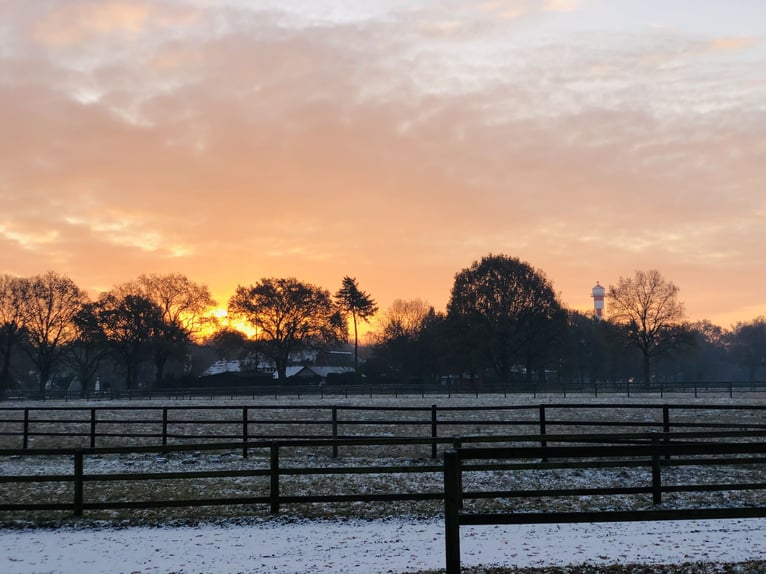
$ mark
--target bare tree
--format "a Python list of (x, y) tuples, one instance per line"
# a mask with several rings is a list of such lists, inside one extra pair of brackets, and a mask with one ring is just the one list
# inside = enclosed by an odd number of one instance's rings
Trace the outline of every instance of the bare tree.
[(359, 289), (356, 279), (348, 276), (344, 276), (341, 288), (335, 295), (336, 301), (340, 309), (345, 313), (351, 315), (354, 332), (354, 376), (358, 378), (358, 321), (361, 320), (367, 322), (379, 310), (373, 298), (367, 293)]
[(280, 382), (286, 381), (286, 371), (290, 354), (300, 348), (333, 341), (346, 340), (347, 328), (340, 313), (335, 309), (328, 291), (307, 283), (303, 283), (294, 278), (264, 278), (256, 284), (247, 287), (239, 286), (227, 305), (229, 314), (241, 318), (256, 328), (258, 335), (264, 345), (264, 353), (274, 361)]
[(162, 311), (154, 302), (141, 295), (111, 291), (102, 294), (98, 301), (95, 312), (111, 352), (124, 368), (125, 374), (125, 386), (129, 391), (137, 387), (139, 366), (150, 356), (152, 340), (156, 331), (163, 327)]
[(69, 278), (51, 271), (45, 274), (32, 277), (25, 285), (23, 307), (25, 331), (26, 350), (38, 369), (40, 394), (44, 396), (47, 384), (67, 345), (75, 339), (77, 335), (73, 320), (87, 300), (87, 295)]
[(216, 305), (207, 286), (195, 283), (182, 274), (173, 273), (163, 275), (153, 274), (140, 276), (137, 280), (120, 286), (115, 290), (123, 295), (132, 294), (153, 302), (162, 314), (161, 324), (152, 331), (152, 341), (155, 369), (155, 384), (159, 385), (163, 381), (166, 364), (172, 356), (182, 356), (188, 342), (198, 336), (209, 316), (210, 309)]
[(380, 326), (376, 337), (379, 343), (389, 340), (405, 337), (414, 338), (420, 331), (426, 319), (434, 310), (432, 306), (420, 299), (405, 300), (401, 299), (396, 299), (380, 318)]
[(9, 386), (11, 361), (13, 349), (20, 341), (24, 327), (23, 304), (26, 279), (5, 274), (0, 276), (0, 401), (5, 398)]
[(656, 270), (643, 271), (637, 270), (633, 277), (626, 278), (620, 277), (616, 286), (611, 284), (608, 289), (609, 307), (609, 320), (624, 327), (627, 340), (641, 351), (643, 358), (644, 381), (647, 385), (651, 380), (651, 370), (652, 362), (656, 357), (689, 341), (689, 331), (682, 322), (685, 313), (683, 304), (678, 299), (679, 289), (675, 284), (667, 280)]
[(108, 351), (108, 347), (105, 333), (99, 317), (100, 306), (98, 302), (86, 302), (72, 320), (77, 334), (69, 345), (64, 357), (66, 364), (73, 369), (80, 382), (81, 387), (80, 392), (81, 396), (85, 397), (91, 389), (101, 363)]
[(427, 376), (436, 381), (438, 375), (443, 341), (441, 336), (443, 331), (444, 315), (436, 312), (432, 306), (420, 299), (407, 300), (397, 299), (383, 312), (378, 321), (378, 327), (375, 333), (375, 356), (385, 364), (385, 370), (402, 380), (421, 380)]
[(753, 382), (759, 369), (766, 369), (766, 317), (760, 316), (750, 322), (738, 322), (734, 327), (730, 337), (730, 352), (735, 361), (747, 369), (749, 381)]

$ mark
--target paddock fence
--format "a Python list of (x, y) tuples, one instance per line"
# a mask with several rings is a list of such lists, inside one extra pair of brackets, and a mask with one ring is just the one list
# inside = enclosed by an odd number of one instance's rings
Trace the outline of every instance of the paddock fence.
[[(52, 406), (0, 407), (0, 447), (30, 449), (53, 447), (93, 448), (115, 446), (167, 446), (173, 444), (262, 440), (340, 439), (371, 439), (395, 436), (430, 439), (432, 459), (436, 457), (439, 439), (470, 435), (508, 435), (523, 434), (625, 432), (638, 430), (668, 433), (682, 431), (766, 431), (766, 404), (596, 403), (585, 402), (479, 406), (362, 406), (317, 404), (301, 405), (111, 406)], [(335, 443), (332, 456), (337, 456), (339, 443)]]
[[(766, 518), (766, 497), (736, 499), (727, 495), (725, 506), (715, 504), (716, 500), (695, 505), (664, 505), (663, 495), (674, 493), (725, 493), (762, 492), (766, 490), (763, 474), (766, 451), (766, 445), (760, 432), (747, 442), (675, 441), (678, 437), (660, 433), (651, 436), (649, 444), (595, 445), (579, 445), (504, 447), (464, 447), (444, 451), (444, 483), (445, 549), (447, 574), (457, 574), (461, 571), (460, 526), (560, 523)], [(608, 487), (573, 487), (524, 490), (464, 491), (463, 484), (465, 474), (484, 468), (487, 461), (515, 461), (501, 467), (506, 470), (537, 466), (534, 462), (540, 459), (566, 461), (572, 466), (612, 471), (638, 465), (647, 469), (647, 484), (636, 486), (614, 486), (619, 480)], [(541, 511), (524, 509), (499, 511), (465, 510), (467, 500), (490, 499), (518, 500), (533, 497), (607, 497), (611, 499), (627, 495), (645, 495), (652, 503), (643, 508), (623, 510), (607, 506), (600, 510)], [(745, 465), (752, 467), (753, 481), (738, 482), (727, 475), (723, 481), (716, 482), (704, 481), (705, 469), (721, 465), (729, 468)], [(663, 484), (663, 470), (675, 465), (700, 468), (703, 481)]]
[(518, 380), (506, 383), (492, 382), (434, 382), (339, 384), (307, 384), (291, 381), (285, 384), (258, 384), (246, 386), (185, 386), (122, 390), (90, 391), (85, 393), (62, 390), (48, 390), (43, 393), (37, 390), (19, 389), (8, 391), (5, 399), (17, 401), (34, 401), (57, 400), (77, 402), (81, 400), (131, 400), (135, 401), (221, 399), (236, 400), (266, 398), (282, 399), (312, 397), (322, 399), (336, 397), (422, 397), (435, 396), (448, 397), (495, 395), (512, 396), (561, 396), (565, 398), (570, 395), (626, 397), (656, 396), (662, 398), (666, 395), (679, 394), (697, 397), (704, 396), (766, 396), (766, 381), (659, 381), (648, 384), (625, 381), (593, 381), (579, 380), (534, 381)]
[[(97, 448), (0, 449), (0, 466), (26, 468), (28, 472), (0, 474), (0, 513), (59, 511), (80, 518), (85, 511), (124, 509), (131, 510), (232, 505), (267, 506), (270, 514), (278, 514), (284, 505), (445, 501), (451, 529), (457, 524), (508, 523), (515, 521), (567, 521), (567, 515), (552, 512), (511, 515), (481, 514), (455, 516), (453, 502), (461, 509), (468, 500), (613, 495), (651, 495), (653, 505), (661, 503), (661, 493), (766, 490), (766, 482), (752, 480), (740, 482), (662, 484), (661, 473), (664, 468), (756, 465), (760, 473), (766, 463), (766, 431), (718, 431), (710, 432), (559, 435), (470, 436), (442, 438), (311, 439), (284, 441), (260, 441), (179, 445)], [(596, 469), (647, 468), (646, 484), (631, 486), (481, 491), (463, 489), (463, 474)], [(290, 477), (389, 477), (393, 475), (428, 476), (433, 488), (424, 490), (422, 480), (416, 480), (409, 491), (372, 492), (363, 479), (352, 493), (318, 492), (310, 485), (294, 484), (288, 494), (282, 490), (283, 481)], [(165, 458), (177, 453), (185, 457), (220, 456), (224, 453), (255, 457), (252, 466), (217, 470), (157, 470)], [(386, 458), (393, 448), (429, 449), (434, 442), (445, 448), (444, 463), (411, 456), (393, 464)], [(217, 497), (158, 496), (154, 485), (197, 480), (196, 493), (222, 493)], [(346, 451), (379, 449), (381, 463), (360, 465), (354, 456), (347, 462), (331, 457), (341, 446)], [(215, 481), (238, 480), (239, 487), (234, 496), (224, 496), (229, 491)], [(149, 468), (135, 466), (129, 460), (141, 455), (151, 457)], [(110, 457), (122, 461), (115, 466), (97, 466)], [(106, 485), (122, 483), (118, 492)], [(289, 455), (300, 450), (304, 456), (300, 459)], [(144, 492), (147, 498), (137, 498), (137, 492)], [(64, 485), (51, 491), (50, 485)], [(184, 489), (170, 490), (185, 493)]]

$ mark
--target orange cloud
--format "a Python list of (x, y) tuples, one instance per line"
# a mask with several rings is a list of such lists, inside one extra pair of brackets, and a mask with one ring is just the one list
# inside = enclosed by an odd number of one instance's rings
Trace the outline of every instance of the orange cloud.
[[(247, 284), (266, 276), (294, 276), (334, 290), (344, 274), (353, 274), (384, 308), (396, 298), (422, 298), (440, 308), (446, 303), (455, 273), (489, 252), (516, 255), (545, 271), (568, 305), (587, 308), (595, 279), (607, 284), (640, 268), (658, 268), (681, 287), (691, 318), (727, 317), (759, 308), (766, 290), (763, 151), (765, 85), (754, 82), (764, 63), (756, 57), (722, 69), (719, 59), (683, 34), (556, 33), (528, 43), (496, 21), (502, 13), (528, 4), (494, 1), (470, 12), (442, 13), (436, 7), (413, 14), (393, 11), (380, 18), (322, 14), (306, 21), (274, 0), (254, 8), (220, 10), (212, 3), (171, 34), (154, 33), (162, 17), (150, 3), (120, 23), (118, 2), (98, 16), (84, 16), (103, 4), (62, 2), (38, 16), (45, 23), (78, 22), (68, 40), (97, 61), (84, 71), (71, 64), (69, 50), (48, 54), (18, 35), (19, 55), (0, 62), (0, 198), (4, 210), (0, 235), (0, 270), (27, 275), (55, 267), (91, 290), (132, 279), (141, 273), (178, 271), (207, 284), (223, 305), (238, 283)], [(452, 36), (422, 33), (422, 22), (460, 23)], [(542, 30), (552, 17), (537, 3), (534, 25)], [(670, 55), (658, 65), (646, 65), (647, 54)], [(114, 53), (101, 48), (116, 39), (121, 48)], [(193, 10), (179, 3), (178, 18)]]
[(757, 44), (758, 40), (753, 37), (739, 36), (737, 37), (720, 37), (712, 40), (709, 45), (712, 50), (731, 51), (740, 51), (751, 47)]
[(583, 5), (583, 0), (546, 0), (543, 9), (550, 12), (570, 12), (578, 9)]
[(75, 1), (58, 5), (37, 25), (36, 36), (39, 41), (51, 47), (71, 46), (88, 40), (94, 36), (117, 32), (138, 33), (145, 27), (151, 12), (151, 7), (148, 3), (124, 2), (80, 2)]
[(199, 13), (196, 8), (171, 7), (144, 0), (127, 1), (119, 0), (72, 0), (55, 4), (53, 8), (43, 16), (35, 26), (34, 33), (35, 38), (44, 45), (54, 48), (71, 47), (116, 34), (125, 34), (135, 37), (145, 32), (151, 26), (164, 27), (190, 23), (196, 19)]

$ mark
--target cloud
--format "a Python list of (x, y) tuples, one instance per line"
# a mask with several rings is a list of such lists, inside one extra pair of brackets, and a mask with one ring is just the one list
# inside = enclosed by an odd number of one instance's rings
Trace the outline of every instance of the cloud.
[(579, 9), (584, 4), (584, 0), (545, 0), (543, 8), (545, 11), (554, 12), (571, 12)]
[(755, 46), (758, 42), (757, 38), (744, 36), (739, 36), (737, 37), (720, 37), (712, 40), (709, 45), (712, 50), (721, 51), (740, 51)]
[[(545, 270), (570, 303), (587, 296), (594, 280), (657, 266), (678, 283), (698, 286), (702, 268), (715, 276), (706, 295), (695, 295), (701, 308), (712, 299), (722, 270), (737, 274), (764, 261), (764, 129), (762, 61), (721, 60), (707, 49), (710, 41), (674, 33), (577, 32), (521, 39), (498, 16), (530, 6), (540, 27), (547, 22), (542, 3), (504, 2), (475, 5), (425, 3), (412, 13), (403, 5), (369, 2), (354, 13), (319, 2), (305, 14), (276, 2), (220, 9), (213, 3), (53, 3), (42, 13), (44, 48), (29, 12), (14, 29), (15, 56), (0, 63), (0, 181), (2, 266), (26, 275), (56, 266), (94, 288), (173, 268), (209, 285), (224, 302), (236, 283), (250, 283), (263, 276), (294, 275), (330, 288), (345, 274), (354, 274), (382, 301), (420, 296), (439, 306), (446, 301), (454, 273), (490, 251), (514, 254)], [(53, 40), (62, 50), (44, 50)]]
[(69, 46), (90, 40), (94, 36), (120, 32), (135, 34), (143, 30), (149, 17), (151, 8), (148, 3), (122, 2), (94, 2), (90, 3), (72, 2), (71, 3), (58, 5), (37, 25), (36, 38), (45, 45), (53, 47)]

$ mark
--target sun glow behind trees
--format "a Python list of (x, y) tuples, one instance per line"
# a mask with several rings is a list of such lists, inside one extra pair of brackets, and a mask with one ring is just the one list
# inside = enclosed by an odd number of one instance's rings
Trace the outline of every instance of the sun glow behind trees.
[[(708, 322), (684, 323), (678, 288), (655, 271), (641, 272), (610, 287), (606, 321), (562, 307), (547, 276), (521, 260), (503, 255), (488, 255), (456, 274), (446, 313), (419, 299), (399, 299), (379, 312), (374, 299), (346, 275), (334, 297), (324, 288), (292, 278), (265, 278), (248, 287), (240, 286), (224, 310), (210, 296), (208, 288), (179, 274), (145, 275), (115, 286), (91, 301), (72, 281), (53, 272), (29, 278), (2, 277), (0, 281), (0, 355), (5, 390), (13, 364), (22, 365), (16, 352), (23, 349), (38, 373), (34, 385), (41, 393), (61, 369), (78, 375), (85, 391), (91, 386), (102, 361), (116, 363), (126, 389), (166, 384), (166, 365), (173, 364), (171, 378), (192, 376), (190, 353), (195, 349), (217, 354), (228, 340), (229, 357), (265, 356), (273, 360), (283, 382), (292, 352), (348, 350), (349, 326), (362, 327), (370, 320), (365, 358), (375, 358), (380, 376), (429, 381), (466, 376), (471, 380), (493, 379), (508, 382), (522, 377), (593, 377), (607, 380), (634, 377), (651, 382), (664, 373), (691, 373), (700, 378), (716, 373), (737, 373), (737, 363), (747, 366), (747, 376), (754, 380), (764, 369), (763, 317), (728, 330)], [(645, 357), (642, 370), (635, 354), (616, 342), (623, 337), (633, 342)], [(372, 375), (357, 361), (357, 336), (353, 337), (355, 366), (365, 379)], [(705, 351), (710, 368), (703, 369), (694, 347)]]

